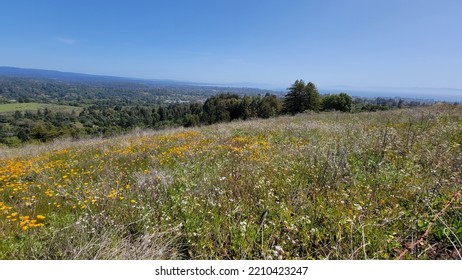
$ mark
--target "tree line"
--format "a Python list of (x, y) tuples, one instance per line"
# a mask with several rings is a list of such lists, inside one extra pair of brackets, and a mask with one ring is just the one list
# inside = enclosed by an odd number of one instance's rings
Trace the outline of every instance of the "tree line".
[[(92, 136), (112, 136), (138, 128), (143, 129), (159, 129), (182, 126), (189, 127), (239, 120), (275, 117), (284, 114), (295, 114), (310, 111), (314, 112), (335, 110), (345, 112), (352, 112), (354, 106), (356, 111), (373, 111), (386, 109), (390, 106), (368, 103), (363, 99), (359, 104), (346, 93), (332, 94), (321, 96), (313, 82), (306, 83), (302, 80), (297, 80), (289, 87), (286, 95), (282, 98), (270, 93), (256, 96), (242, 96), (231, 93), (223, 93), (209, 97), (203, 102), (180, 102), (165, 104), (155, 103), (151, 105), (141, 104), (134, 105), (119, 103), (97, 103), (93, 105), (84, 107), (80, 112), (72, 111), (54, 111), (46, 108), (35, 111), (16, 112), (12, 114), (0, 114), (0, 143), (10, 146), (17, 146), (22, 143), (33, 142), (45, 142), (60, 137), (71, 137), (76, 139)], [(386, 105), (387, 100), (383, 99)]]
[(55, 111), (47, 108), (34, 111), (17, 111), (12, 114), (0, 114), (0, 143), (10, 146), (16, 146), (26, 142), (45, 142), (60, 137), (71, 137), (76, 139), (88, 136), (112, 136), (138, 128), (143, 129), (159, 129), (182, 126), (187, 127), (206, 125), (221, 122), (227, 122), (238, 119), (267, 118), (279, 115), (282, 109), (282, 100), (271, 93), (264, 96), (241, 97), (236, 94), (225, 93), (210, 97), (203, 103), (198, 102), (190, 103), (175, 103), (160, 105), (156, 104), (149, 106), (138, 105), (132, 106), (109, 106), (99, 104), (85, 107), (78, 113), (74, 111)]
[(322, 98), (315, 85), (311, 82), (306, 83), (302, 80), (296, 80), (289, 89), (289, 91), (286, 95), (284, 101), (284, 109), (286, 113), (294, 114), (306, 111), (308, 110), (318, 112), (322, 110), (336, 110), (346, 112), (351, 111), (352, 99), (349, 95), (345, 93), (327, 95)]

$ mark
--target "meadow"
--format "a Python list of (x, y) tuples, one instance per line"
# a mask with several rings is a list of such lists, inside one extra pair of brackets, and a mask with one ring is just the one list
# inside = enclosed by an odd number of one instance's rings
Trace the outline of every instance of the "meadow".
[(136, 131), (123, 136), (82, 140), (57, 140), (51, 143), (14, 148), (0, 147), (0, 259), (396, 259), (462, 259), (462, 205), (460, 197), (462, 190), (462, 106), (440, 105), (430, 107), (354, 114), (333, 112), (300, 114), (262, 120), (240, 121), (188, 129), (175, 129), (164, 131)]
[(36, 103), (32, 102), (30, 103), (14, 103), (0, 104), (0, 114), (5, 113), (13, 113), (17, 111), (23, 112), (27, 111), (31, 111), (35, 112), (40, 109), (41, 110), (47, 109), (53, 112), (70, 112), (74, 111), (78, 114), (83, 109), (80, 107), (62, 105), (52, 104)]

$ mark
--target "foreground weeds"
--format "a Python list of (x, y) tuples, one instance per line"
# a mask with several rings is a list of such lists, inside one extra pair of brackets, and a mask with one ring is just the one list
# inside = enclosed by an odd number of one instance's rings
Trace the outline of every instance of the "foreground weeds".
[(455, 194), (462, 188), (462, 107), (439, 105), (430, 108), (354, 114), (327, 113), (216, 125), (195, 129), (183, 129), (161, 132), (140, 132), (117, 138), (55, 143), (41, 146), (29, 146), (19, 149), (0, 149), (0, 259), (392, 259), (404, 252), (402, 259), (462, 259), (462, 202)]

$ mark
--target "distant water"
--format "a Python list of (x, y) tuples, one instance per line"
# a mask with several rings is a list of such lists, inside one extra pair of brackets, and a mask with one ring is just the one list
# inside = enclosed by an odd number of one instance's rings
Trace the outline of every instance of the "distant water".
[(389, 90), (385, 89), (376, 90), (372, 89), (371, 90), (353, 89), (343, 89), (337, 88), (335, 89), (326, 89), (320, 90), (322, 94), (327, 93), (334, 93), (345, 92), (352, 96), (365, 97), (369, 98), (378, 97), (396, 98), (396, 97), (417, 99), (421, 99), (437, 101), (458, 102), (462, 102), (462, 89), (429, 89), (425, 88), (407, 89), (401, 89), (393, 88)]

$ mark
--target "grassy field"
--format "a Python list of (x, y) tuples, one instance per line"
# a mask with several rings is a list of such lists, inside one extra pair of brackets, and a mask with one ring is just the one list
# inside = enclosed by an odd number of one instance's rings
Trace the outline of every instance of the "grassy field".
[(462, 206), (460, 195), (462, 184), (462, 107), (437, 105), (429, 108), (354, 114), (329, 113), (288, 116), (271, 119), (228, 123), (193, 129), (181, 129), (158, 132), (139, 132), (111, 139), (96, 139), (77, 142), (63, 141), (18, 149), (0, 148), (0, 259), (347, 259), (393, 259), (400, 256), (405, 259), (462, 259)]
[(0, 104), (0, 114), (5, 113), (13, 113), (16, 111), (22, 111), (20, 112), (29, 111), (36, 111), (39, 109), (43, 109), (47, 108), (52, 111), (69, 112), (73, 110), (77, 113), (78, 113), (83, 109), (79, 107), (61, 105), (53, 104), (31, 103), (9, 103), (7, 104)]

